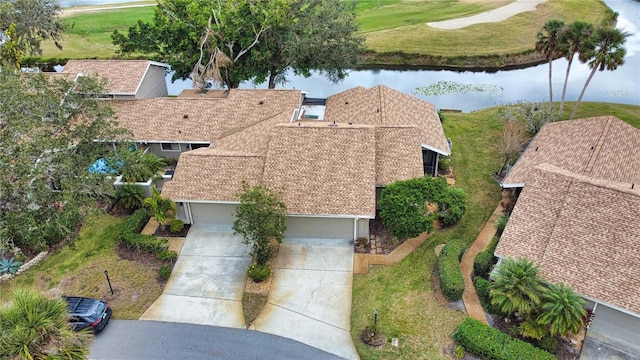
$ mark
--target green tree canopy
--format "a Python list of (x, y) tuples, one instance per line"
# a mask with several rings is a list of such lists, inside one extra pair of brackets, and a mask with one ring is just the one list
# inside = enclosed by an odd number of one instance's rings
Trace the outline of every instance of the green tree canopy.
[(312, 70), (318, 70), (335, 82), (346, 75), (346, 70), (354, 65), (358, 54), (363, 50), (364, 38), (357, 34), (357, 26), (354, 9), (355, 3), (351, 1), (317, 0), (222, 0), (216, 1), (194, 0), (166, 0), (159, 3), (152, 23), (139, 22), (129, 29), (127, 36), (115, 30), (112, 39), (122, 53), (140, 52), (152, 55), (159, 60), (168, 61), (176, 72), (173, 78), (187, 78), (193, 74), (197, 86), (204, 87), (211, 82), (224, 85), (230, 88), (237, 87), (241, 81), (256, 79), (259, 83), (269, 78), (269, 87), (273, 88), (289, 67), (297, 73), (309, 76)]
[(86, 359), (89, 353), (89, 346), (92, 340), (92, 335), (88, 331), (74, 332), (67, 321), (68, 314), (65, 300), (59, 299), (50, 299), (32, 290), (18, 289), (14, 294), (12, 303), (7, 307), (0, 307), (0, 358), (5, 359)]
[(551, 104), (553, 102), (552, 79), (552, 61), (563, 55), (562, 48), (560, 45), (560, 36), (564, 29), (564, 21), (553, 19), (546, 22), (543, 27), (541, 32), (537, 33), (537, 41), (535, 45), (535, 49), (544, 55), (548, 62), (548, 66), (549, 100)]
[(592, 70), (587, 79), (571, 114), (570, 119), (573, 119), (585, 92), (596, 71), (602, 71), (606, 70), (613, 71), (623, 64), (626, 53), (624, 46), (626, 39), (631, 34), (610, 26), (605, 26), (596, 29), (592, 36), (588, 39), (579, 55), (579, 60), (584, 63), (586, 62)]
[(286, 229), (286, 205), (281, 199), (281, 195), (277, 192), (265, 186), (251, 186), (243, 181), (242, 191), (239, 195), (240, 201), (235, 213), (236, 219), (233, 224), (233, 228), (236, 233), (243, 235), (244, 239), (244, 243), (252, 247), (251, 254), (258, 265), (265, 265), (270, 259), (273, 253), (273, 249), (270, 244), (273, 239), (279, 243), (283, 240)]
[(15, 38), (11, 39), (16, 43), (18, 48), (23, 54), (40, 55), (41, 51), (40, 45), (43, 40), (52, 40), (60, 50), (62, 47), (59, 42), (61, 40), (64, 29), (63, 25), (59, 22), (58, 18), (61, 8), (57, 0), (0, 0), (0, 34), (5, 33), (11, 24), (15, 24)]
[(113, 117), (113, 112), (107, 102), (96, 99), (92, 94), (104, 93), (102, 86), (93, 79), (81, 76), (76, 83), (42, 74), (22, 74), (6, 66), (0, 70), (0, 145), (4, 149), (0, 153), (0, 233), (5, 235), (3, 241), (11, 240), (16, 246), (39, 250), (73, 232), (78, 216), (82, 214), (85, 205), (94, 203), (97, 199), (113, 194), (113, 186), (105, 180), (106, 175), (88, 172), (90, 165), (107, 152), (107, 147), (96, 143), (93, 139), (117, 139), (125, 136), (125, 132), (118, 129)]

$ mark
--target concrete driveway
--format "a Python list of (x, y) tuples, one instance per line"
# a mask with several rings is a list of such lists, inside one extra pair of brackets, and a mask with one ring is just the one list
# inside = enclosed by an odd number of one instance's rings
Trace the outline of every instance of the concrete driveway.
[(305, 238), (286, 238), (280, 247), (267, 304), (255, 321), (252, 329), (293, 339), (347, 359), (357, 359), (358, 357), (350, 332), (353, 268), (353, 243), (345, 239)]
[(247, 248), (242, 242), (242, 237), (235, 235), (230, 227), (211, 225), (194, 225), (190, 230), (175, 266), (162, 294), (147, 310), (139, 320), (151, 320), (209, 325), (236, 328), (246, 328), (241, 302), (247, 278), (247, 269), (251, 261)]

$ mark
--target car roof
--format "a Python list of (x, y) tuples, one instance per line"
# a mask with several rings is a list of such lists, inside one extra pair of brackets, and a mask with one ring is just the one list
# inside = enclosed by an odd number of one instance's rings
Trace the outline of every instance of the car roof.
[(71, 315), (87, 315), (93, 313), (98, 304), (102, 302), (102, 301), (95, 299), (83, 297), (64, 297), (67, 302), (67, 309)]

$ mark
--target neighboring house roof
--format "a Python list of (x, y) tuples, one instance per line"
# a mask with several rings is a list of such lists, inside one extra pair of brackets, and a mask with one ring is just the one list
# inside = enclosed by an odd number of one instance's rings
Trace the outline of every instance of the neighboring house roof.
[(259, 155), (208, 148), (201, 148), (191, 151), (182, 153), (180, 157), (180, 165), (176, 167), (173, 179), (163, 185), (162, 195), (178, 201), (201, 200), (214, 199), (219, 202), (232, 201), (238, 201), (238, 195), (242, 190), (242, 182), (245, 181), (253, 186), (260, 183), (262, 178), (264, 159)]
[(268, 152), (265, 164), (264, 183), (273, 189), (285, 189), (283, 199), (287, 205), (287, 212), (293, 214), (344, 215), (375, 216), (375, 180), (376, 130), (374, 126), (360, 125), (337, 124), (322, 122), (299, 122), (294, 124), (285, 124), (276, 126), (272, 129)]
[(294, 111), (299, 105), (301, 97), (301, 90), (250, 90), (232, 89), (226, 97), (212, 98), (160, 98), (130, 101), (114, 101), (113, 106), (116, 111), (119, 123), (124, 127), (132, 131), (134, 140), (140, 142), (211, 142), (240, 129), (246, 128), (273, 117), (287, 121), (291, 120)]
[(62, 71), (63, 74), (73, 74), (77, 76), (81, 74), (103, 78), (107, 80), (107, 87), (110, 94), (127, 95), (134, 95), (145, 76), (148, 70), (152, 66), (157, 66), (169, 69), (168, 64), (145, 60), (69, 60), (64, 67)]
[(498, 256), (531, 260), (540, 267), (540, 275), (550, 282), (566, 284), (582, 295), (597, 301), (640, 315), (640, 248), (637, 243), (640, 238), (640, 222), (637, 217), (640, 206), (640, 189), (637, 185), (602, 180), (572, 173), (549, 164), (540, 164), (527, 173), (527, 184), (517, 202), (495, 252)]
[(325, 121), (334, 121), (342, 123), (355, 122), (353, 123), (383, 126), (401, 126), (414, 125), (420, 128), (420, 139), (424, 147), (446, 156), (450, 155), (450, 149), (435, 107), (429, 103), (385, 86), (380, 85), (368, 89), (357, 87), (328, 97), (324, 117)]
[(543, 127), (532, 141), (502, 182), (502, 186), (506, 188), (524, 186), (531, 172), (538, 164), (548, 163), (577, 174), (583, 174), (593, 178), (610, 180), (628, 183), (640, 183), (640, 130), (613, 116), (598, 117), (548, 123)]

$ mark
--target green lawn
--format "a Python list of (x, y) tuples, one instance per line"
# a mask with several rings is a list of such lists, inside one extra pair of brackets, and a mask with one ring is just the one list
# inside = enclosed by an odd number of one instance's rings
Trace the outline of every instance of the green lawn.
[[(379, 53), (393, 53), (400, 52), (416, 54), (453, 57), (498, 54), (514, 54), (533, 49), (536, 34), (548, 19), (557, 18), (570, 22), (578, 19), (598, 23), (602, 20), (606, 6), (599, 0), (552, 0), (540, 5), (536, 11), (522, 13), (500, 23), (480, 24), (457, 30), (441, 30), (426, 26), (427, 22), (471, 16), (512, 2), (508, 0), (484, 1), (478, 0), (381, 0), (379, 9), (376, 0), (363, 0), (356, 7), (361, 30), (367, 36), (366, 47)], [(116, 47), (112, 45), (110, 36), (114, 29), (125, 31), (139, 19), (152, 22), (153, 7), (107, 10), (75, 14), (63, 18), (69, 32), (62, 41), (64, 50), (60, 51), (50, 42), (43, 43), (43, 58), (109, 58), (115, 54)]]
[[(114, 310), (114, 319), (137, 319), (163, 291), (163, 285), (157, 281), (158, 267), (145, 265), (139, 262), (122, 259), (116, 253), (117, 237), (121, 220), (108, 215), (101, 215), (86, 220), (82, 227), (79, 239), (48, 257), (34, 268), (1, 285), (0, 304), (11, 299), (11, 290), (17, 287), (28, 287), (54, 295), (75, 295), (107, 299)], [(111, 295), (104, 272), (108, 271), (114, 290), (114, 295)]]
[[(470, 195), (469, 207), (461, 222), (451, 228), (435, 232), (422, 246), (395, 267), (374, 267), (368, 275), (354, 275), (352, 313), (352, 336), (362, 359), (450, 359), (443, 349), (452, 342), (450, 335), (464, 317), (463, 313), (445, 308), (443, 298), (435, 288), (433, 272), (436, 264), (434, 246), (459, 238), (472, 242), (500, 200), (500, 187), (492, 175), (500, 167), (500, 157), (497, 147), (500, 134), (500, 124), (496, 121), (497, 107), (469, 113), (446, 113), (443, 124), (446, 135), (452, 138), (453, 144), (452, 161), (456, 177), (456, 185)], [(633, 125), (640, 128), (640, 106), (603, 103), (582, 103), (577, 117), (586, 117), (612, 114)], [(389, 338), (398, 337), (400, 347), (394, 348), (388, 342), (382, 350), (369, 348), (361, 342), (359, 336), (365, 326), (372, 324), (374, 309), (379, 311), (379, 329)], [(574, 103), (567, 103), (567, 118)]]
[(55, 57), (68, 58), (109, 58), (115, 54), (117, 47), (112, 44), (111, 35), (114, 30), (125, 31), (139, 20), (148, 21), (153, 21), (154, 6), (137, 7), (122, 9), (105, 10), (80, 13), (66, 16), (61, 19), (68, 32), (62, 37), (63, 50), (58, 50), (52, 42), (43, 42), (43, 58)]

